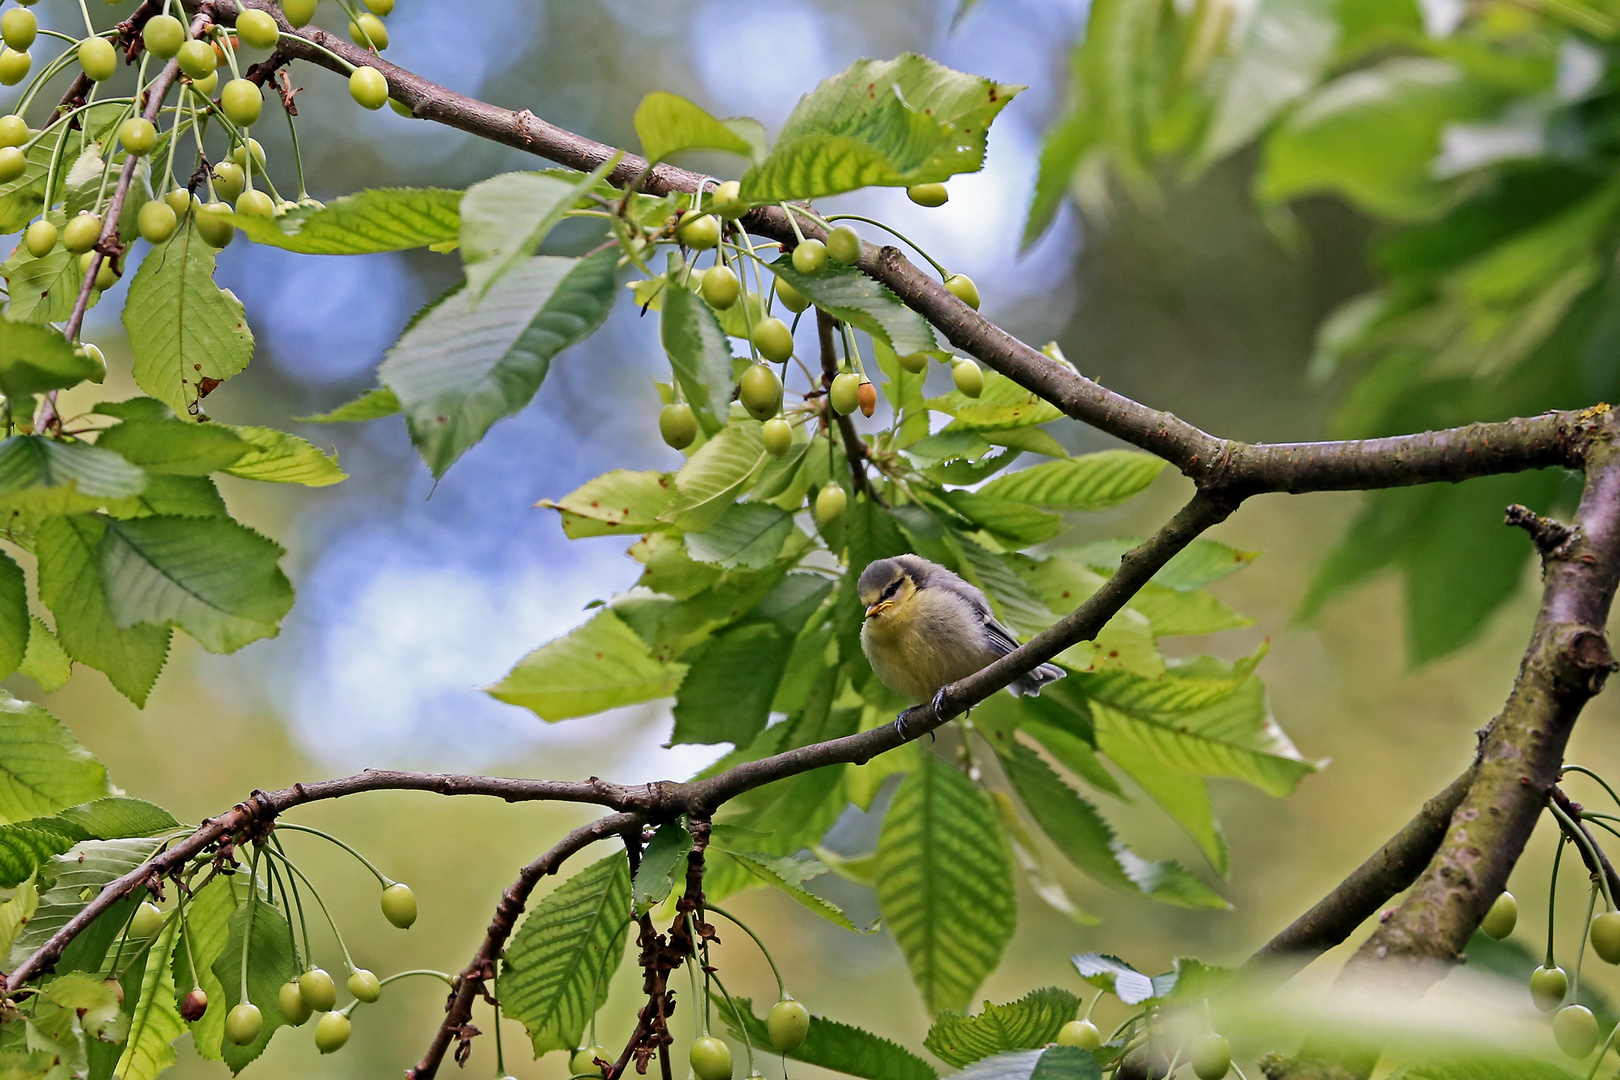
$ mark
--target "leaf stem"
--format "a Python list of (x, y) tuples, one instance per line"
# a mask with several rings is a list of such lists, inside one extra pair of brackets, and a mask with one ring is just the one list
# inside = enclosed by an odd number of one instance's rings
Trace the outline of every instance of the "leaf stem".
[(724, 909), (711, 903), (705, 903), (705, 910), (721, 915), (736, 925), (752, 938), (769, 964), (777, 983), (779, 1000), (786, 996), (784, 980), (772, 955), (760, 937), (745, 923)]

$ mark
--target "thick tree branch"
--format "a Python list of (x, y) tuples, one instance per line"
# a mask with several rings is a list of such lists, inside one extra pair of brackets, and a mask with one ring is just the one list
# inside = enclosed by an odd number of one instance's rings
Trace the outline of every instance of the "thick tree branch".
[(1261, 976), (1281, 980), (1292, 976), (1321, 954), (1346, 940), (1352, 932), (1389, 900), (1412, 885), (1442, 843), (1450, 819), (1470, 788), (1476, 772), (1472, 765), (1441, 792), (1429, 800), (1411, 820), (1333, 890), (1263, 946), (1248, 961), (1249, 966), (1262, 968)]

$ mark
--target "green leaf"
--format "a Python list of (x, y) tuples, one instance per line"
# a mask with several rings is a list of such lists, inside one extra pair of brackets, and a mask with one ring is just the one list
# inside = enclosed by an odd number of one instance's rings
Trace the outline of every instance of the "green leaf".
[(1060, 1046), (1048, 1046), (1042, 1051), (1029, 1080), (1102, 1080), (1101, 1066), (1096, 1056), (1080, 1047)]
[(38, 905), (38, 892), (31, 873), (26, 879), (16, 884), (16, 889), (11, 898), (0, 906), (0, 956), (9, 956), (15, 942), (22, 929), (33, 917)]
[(758, 121), (747, 118), (718, 119), (687, 99), (665, 91), (652, 91), (643, 98), (633, 117), (633, 123), (642, 147), (643, 155), (649, 163), (656, 163), (682, 151), (695, 149), (726, 151), (757, 161), (764, 151), (764, 132)]
[(527, 654), (500, 682), (486, 689), (496, 699), (531, 709), (543, 720), (556, 721), (595, 713), (611, 708), (673, 695), (687, 671), (687, 665), (653, 659), (647, 645), (611, 611), (603, 611), (577, 629)]
[(767, 265), (772, 272), (802, 294), (810, 297), (816, 306), (857, 329), (867, 333), (901, 356), (919, 352), (937, 356), (948, 355), (939, 347), (931, 326), (922, 316), (905, 305), (885, 286), (854, 266), (842, 266), (830, 262), (821, 272), (809, 276), (795, 270), (790, 256), (784, 255)]
[[(0, 266), (0, 275), (6, 279), (9, 298), (5, 308), (5, 318), (13, 322), (41, 324), (66, 320), (70, 316), (83, 276), (77, 256), (59, 246), (40, 259), (32, 256), (24, 244), (19, 244)], [(65, 223), (65, 215), (53, 210), (46, 218), (59, 228)]]
[(71, 675), (71, 661), (54, 632), (37, 616), (30, 615), (26, 650), (18, 670), (22, 674), (33, 680), (45, 693), (52, 693), (66, 683)]
[[(134, 359), (133, 372), (138, 387), (182, 415), (198, 412), (203, 380), (223, 381), (245, 369), (252, 356), (254, 341), (241, 301), (213, 281), (217, 250), (203, 241), (194, 223), (189, 223), (167, 241), (154, 247), (143, 260), (130, 285), (122, 318)], [(255, 219), (273, 227), (269, 219)]]
[(620, 161), (619, 156), (613, 156), (591, 173), (515, 172), (500, 175), (470, 187), (461, 199), (460, 245), (466, 269), (468, 288), (479, 302), (499, 278), (536, 251), (552, 228)]
[(1133, 597), (1129, 606), (1144, 615), (1151, 623), (1156, 636), (1201, 635), (1252, 625), (1254, 620), (1236, 612), (1213, 595), (1200, 591), (1182, 592), (1149, 582)]
[(590, 536), (645, 533), (660, 527), (659, 518), (675, 498), (672, 475), (667, 473), (614, 470), (591, 480), (560, 500), (541, 499), (536, 507), (555, 509), (562, 513), (564, 533), (571, 539)]
[(1098, 953), (1085, 953), (1070, 958), (1082, 978), (1091, 985), (1115, 994), (1124, 1004), (1131, 1005), (1151, 1000), (1157, 996), (1153, 980), (1117, 957)]
[(0, 319), (0, 393), (13, 400), (26, 400), (30, 395), (73, 386), (88, 379), (98, 380), (103, 373), (101, 367), (87, 355), (78, 354), (59, 331), (51, 327)]
[(742, 566), (758, 570), (774, 562), (792, 528), (792, 516), (774, 506), (756, 503), (738, 503), (729, 507), (713, 525), (703, 532), (685, 533), (686, 549), (693, 559), (729, 567)]
[(1286, 106), (1316, 86), (1332, 58), (1340, 37), (1337, 0), (1265, 0), (1251, 14), (1216, 92), (1216, 105), (1191, 168), (1200, 170), (1251, 142)]
[(179, 420), (164, 407), (165, 418), (129, 417), (99, 435), (96, 444), (99, 449), (113, 452), (149, 473), (170, 475), (201, 476), (233, 466), (251, 447), (232, 429), (223, 425)]
[(742, 177), (742, 195), (753, 201), (766, 202), (814, 198), (874, 185), (898, 186), (946, 180), (958, 173), (976, 171), (982, 166), (988, 126), (1020, 88), (960, 73), (919, 55), (905, 54), (891, 61), (859, 60), (802, 98), (786, 122), (771, 153)]
[(1033, 197), (1020, 242), (1020, 251), (1029, 249), (1048, 229), (1071, 192), (1076, 175), (1088, 153), (1096, 147), (1102, 130), (1094, 111), (1082, 103), (1057, 120), (1048, 130), (1041, 146)]
[(727, 628), (682, 657), (691, 666), (678, 692), (674, 712), (675, 724), (671, 744), (730, 742), (739, 748), (748, 746), (767, 724), (771, 703), (793, 647), (793, 637), (771, 622), (750, 622)]
[(671, 522), (688, 533), (707, 531), (727, 513), (735, 499), (765, 464), (768, 457), (763, 444), (760, 422), (750, 420), (730, 423), (695, 452), (675, 475), (676, 499), (659, 515), (660, 520)]
[[(828, 1070), (869, 1080), (937, 1080), (937, 1073), (926, 1061), (895, 1043), (856, 1027), (819, 1016), (813, 1016), (804, 1043), (785, 1056)], [(766, 1023), (753, 1014), (751, 998), (734, 997), (729, 1004), (721, 1002), (718, 1012), (735, 1037), (741, 1039), (746, 1028), (748, 1041), (757, 1046), (770, 1045)]]
[(85, 444), (44, 437), (19, 435), (0, 440), (0, 508), (35, 515), (73, 513), (121, 503), (140, 493), (148, 481), (143, 471), (113, 452)]
[(837, 905), (801, 887), (803, 881), (826, 872), (829, 868), (817, 860), (802, 860), (787, 856), (774, 856), (725, 850), (720, 854), (734, 861), (758, 879), (790, 896), (801, 905), (843, 929), (853, 931), (858, 930), (846, 914)]
[(903, 780), (885, 817), (877, 850), (879, 879), (877, 892), (883, 918), (900, 946), (929, 1012), (963, 1008), (998, 962), (1015, 929), (1016, 911), (1010, 861), (995, 812), (983, 792), (953, 768), (924, 753), (920, 767)]
[(115, 687), (138, 706), (142, 706), (166, 659), (170, 634), (168, 627), (141, 625), (121, 629), (110, 614), (99, 570), (98, 550), (107, 525), (102, 518), (84, 514), (45, 519), (36, 535), (40, 599), (54, 613), (59, 641), (70, 657), (104, 672)]
[(7, 555), (0, 553), (0, 678), (18, 669), (26, 653), (30, 632), (26, 579), (21, 568)]
[(691, 405), (704, 433), (711, 436), (725, 426), (735, 385), (731, 347), (717, 316), (703, 299), (689, 290), (672, 284), (664, 290), (660, 324), (660, 340), (669, 358), (674, 378), (685, 400)]
[(666, 823), (658, 828), (645, 850), (631, 885), (631, 898), (634, 915), (643, 915), (667, 899), (678, 883), (684, 883), (687, 855), (692, 846), (692, 837), (679, 821)]
[(924, 1040), (924, 1045), (940, 1059), (959, 1067), (1004, 1051), (1040, 1048), (1054, 1041), (1061, 1026), (1074, 1019), (1081, 1004), (1080, 999), (1068, 991), (1053, 987), (1045, 987), (1031, 992), (1019, 1000), (1003, 1005), (988, 1004), (976, 1015), (964, 1016), (948, 1011), (937, 1017)]
[(147, 801), (124, 797), (106, 797), (69, 807), (55, 816), (57, 820), (83, 831), (85, 838), (114, 839), (154, 836), (180, 828), (179, 823), (167, 810)]
[(292, 483), (310, 487), (330, 486), (346, 479), (346, 475), (338, 466), (336, 454), (326, 454), (301, 437), (274, 428), (251, 426), (231, 426), (230, 430), (247, 445), (247, 452), (224, 471), (234, 476), (267, 482)]
[(1036, 509), (1024, 502), (1004, 498), (982, 491), (949, 490), (942, 493), (944, 501), (971, 524), (1016, 547), (1027, 547), (1055, 537), (1064, 529), (1064, 521), (1057, 515)]
[(314, 423), (355, 422), (366, 421), (397, 414), (400, 410), (400, 403), (394, 392), (386, 387), (376, 387), (366, 391), (356, 399), (321, 414), (292, 418), (300, 422)]
[(1113, 888), (1139, 892), (1162, 901), (1186, 907), (1224, 909), (1230, 906), (1182, 867), (1171, 861), (1151, 862), (1138, 856), (1120, 840), (1095, 808), (1070, 788), (1030, 749), (1017, 743), (1000, 747), (1008, 777), (1026, 808), (1042, 830), (1073, 864), (1094, 879)]
[(1168, 463), (1152, 455), (1132, 451), (1114, 450), (1089, 454), (1074, 458), (1047, 462), (997, 477), (979, 489), (981, 494), (1066, 511), (1095, 511), (1118, 505), (1147, 489)]
[[(31, 877), (53, 856), (66, 852), (76, 843), (88, 838), (82, 830), (56, 817), (46, 817), (0, 826), (0, 886), (10, 888)], [(21, 925), (10, 928), (14, 938)]]
[(378, 371), (380, 380), (397, 395), (414, 443), (435, 477), (441, 477), (460, 455), (479, 441), (493, 423), (520, 410), (530, 401), (547, 374), (552, 359), (559, 351), (591, 335), (606, 317), (613, 298), (616, 248), (581, 259), (539, 255), (515, 265), (478, 301), (468, 288), (450, 295), (406, 331), (387, 354)]
[(104, 769), (55, 717), (40, 706), (19, 700), (0, 690), (0, 822), (15, 822), (48, 815), (77, 804), (98, 798), (112, 791)]
[(1441, 148), (1441, 133), (1450, 125), (1482, 115), (1493, 100), (1455, 64), (1425, 57), (1399, 57), (1343, 75), (1306, 98), (1265, 142), (1265, 160), (1256, 187), (1265, 200), (1281, 201), (1316, 192), (1333, 191), (1376, 217), (1415, 221), (1443, 209), (1456, 182), (1438, 178), (1431, 167)]
[(180, 937), (181, 922), (172, 916), (149, 947), (144, 964), (139, 998), (130, 1010), (130, 1025), (128, 1039), (115, 1071), (120, 1080), (152, 1080), (177, 1061), (172, 1044), (186, 1029), (178, 1010), (171, 961)]
[(953, 416), (953, 421), (944, 431), (984, 431), (1037, 425), (1057, 419), (1063, 415), (1058, 407), (997, 372), (986, 370), (984, 374), (984, 387), (979, 397), (970, 398), (958, 391), (924, 402), (927, 408)]
[(109, 612), (121, 630), (140, 624), (181, 628), (211, 652), (230, 653), (260, 638), (274, 636), (293, 599), (293, 589), (278, 564), (283, 548), (231, 519), (156, 516), (107, 522), (96, 553)]
[(498, 981), (499, 998), (507, 1015), (521, 1021), (530, 1034), (536, 1056), (552, 1050), (574, 1051), (580, 1044), (590, 1018), (606, 1001), (610, 980), (622, 961), (630, 912), (630, 877), (627, 860), (618, 853), (589, 866), (562, 884), (532, 910), (506, 950)]
[(431, 188), (427, 189), (369, 189), (336, 199), (322, 208), (300, 206), (272, 219), (242, 214), (228, 214), (228, 219), (252, 241), (298, 253), (322, 255), (347, 255), (406, 250), (457, 240), (460, 229), (460, 191)]
[[(229, 936), (225, 946), (211, 964), (212, 974), (221, 986), (226, 1013), (242, 1001), (242, 983), (240, 969), (244, 938), (248, 938), (248, 956), (247, 999), (261, 1010), (263, 1025), (259, 1038), (242, 1047), (226, 1039), (221, 1046), (222, 1058), (235, 1074), (261, 1055), (275, 1031), (284, 1025), (278, 997), (281, 985), (299, 974), (294, 954), (292, 931), (279, 909), (258, 897), (256, 888), (241, 901), (229, 917)], [(248, 924), (250, 916), (252, 920), (250, 938)]]

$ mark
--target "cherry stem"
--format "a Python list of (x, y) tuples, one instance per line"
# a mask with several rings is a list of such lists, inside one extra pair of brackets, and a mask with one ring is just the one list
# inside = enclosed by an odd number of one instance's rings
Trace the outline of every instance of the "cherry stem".
[(730, 1009), (733, 1019), (737, 1024), (737, 1028), (744, 1042), (749, 1075), (752, 1076), (756, 1073), (753, 1047), (749, 1033), (747, 1024), (743, 1021), (740, 1010), (724, 986), (716, 973), (709, 973), (709, 977), (713, 979), (720, 992), (726, 1008)]
[(282, 821), (276, 824), (277, 829), (288, 829), (321, 837), (345, 850), (365, 866), (377, 879), (385, 889), (397, 883), (385, 875), (368, 859), (352, 846), (335, 836), (315, 828)]
[(248, 973), (250, 949), (254, 921), (259, 900), (257, 889), (257, 869), (259, 858), (264, 849), (262, 843), (255, 844), (250, 864), (250, 873), (248, 887), (248, 909), (243, 937), (240, 968), (240, 1002), (249, 1002), (248, 983)]
[(1556, 847), (1549, 888), (1547, 944), (1544, 967), (1551, 968), (1555, 966), (1554, 954), (1555, 906), (1559, 867), (1563, 851), (1568, 842), (1567, 838), (1561, 836), (1560, 841)]
[(1581, 847), (1592, 867), (1599, 868), (1594, 871), (1596, 887), (1601, 887), (1609, 912), (1615, 910), (1615, 901), (1609, 889), (1606, 877), (1601, 870), (1602, 862), (1599, 858), (1595, 846), (1583, 830), (1554, 802), (1549, 801), (1547, 805), (1564, 829)]
[(1567, 763), (1562, 766), (1562, 771), (1579, 773), (1597, 781), (1616, 803), (1620, 807), (1620, 795), (1599, 774), (1592, 770), (1582, 766)]
[(823, 219), (827, 223), (843, 220), (856, 220), (883, 229), (909, 246), (934, 267), (942, 279), (949, 276), (948, 271), (926, 251), (916, 243), (892, 227), (876, 219), (854, 214), (838, 214)]
[[(352, 973), (356, 969), (342, 936), (333, 918), (318, 891), (305, 873), (285, 855), (274, 851), (268, 853), (277, 858), (309, 888), (324, 916), (342, 952), (346, 969)], [(313, 963), (312, 956), (308, 958)]]
[(1586, 946), (1589, 935), (1586, 929), (1590, 924), (1598, 893), (1598, 886), (1595, 881), (1590, 890), (1588, 910), (1585, 920), (1582, 925), (1583, 929), (1571, 986), (1571, 1001), (1578, 1001), (1580, 981)]

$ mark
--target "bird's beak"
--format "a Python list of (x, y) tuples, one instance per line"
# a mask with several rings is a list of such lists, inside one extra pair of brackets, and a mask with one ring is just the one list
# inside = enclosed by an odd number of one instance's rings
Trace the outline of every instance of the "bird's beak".
[(870, 618), (893, 606), (893, 601), (886, 601), (875, 603), (866, 608), (865, 613), (865, 617)]

